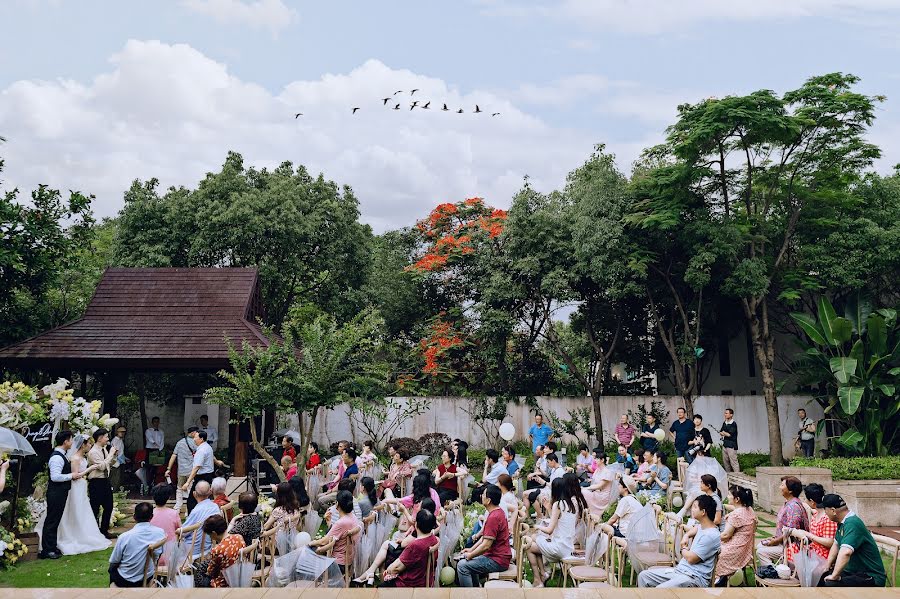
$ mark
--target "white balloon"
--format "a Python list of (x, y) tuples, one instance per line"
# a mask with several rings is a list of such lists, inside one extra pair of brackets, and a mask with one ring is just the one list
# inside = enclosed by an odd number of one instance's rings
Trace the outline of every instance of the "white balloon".
[(659, 441), (663, 441), (665, 438), (665, 432), (660, 428), (656, 429), (654, 433), (654, 437)]
[(683, 499), (681, 495), (674, 495), (672, 498), (672, 503), (673, 507), (680, 508), (683, 506)]
[(305, 531), (300, 531), (295, 538), (295, 542), (294, 544), (295, 548), (306, 546), (312, 541), (311, 537), (309, 533)]
[(515, 428), (513, 424), (507, 422), (500, 425), (499, 430), (498, 430), (500, 437), (507, 441), (512, 440), (515, 434)]

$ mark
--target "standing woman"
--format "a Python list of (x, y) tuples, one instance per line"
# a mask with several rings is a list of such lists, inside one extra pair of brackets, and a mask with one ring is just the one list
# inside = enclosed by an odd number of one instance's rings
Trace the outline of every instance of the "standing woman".
[(534, 573), (534, 588), (542, 588), (550, 573), (545, 569), (545, 563), (556, 563), (571, 555), (574, 545), (575, 532), (580, 513), (579, 505), (566, 493), (566, 480), (561, 477), (554, 480), (551, 484), (551, 503), (550, 520), (547, 526), (537, 526), (537, 532), (544, 535), (538, 535), (528, 550), (528, 558)]
[(616, 476), (615, 472), (607, 466), (607, 457), (601, 447), (594, 450), (595, 468), (590, 485), (582, 490), (590, 512), (601, 517), (613, 500), (613, 492), (618, 490), (615, 480)]
[(444, 505), (448, 502), (457, 500), (459, 496), (458, 490), (457, 467), (453, 462), (453, 458), (449, 450), (444, 450), (441, 454), (441, 462), (433, 473), (434, 479), (441, 504)]

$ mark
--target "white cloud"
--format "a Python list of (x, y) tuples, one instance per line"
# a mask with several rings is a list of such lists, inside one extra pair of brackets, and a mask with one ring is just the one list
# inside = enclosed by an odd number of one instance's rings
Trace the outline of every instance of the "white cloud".
[(182, 4), (189, 10), (211, 17), (220, 23), (233, 24), (246, 24), (252, 27), (269, 29), (274, 34), (291, 24), (297, 17), (296, 11), (286, 6), (282, 0), (183, 0)]
[(894, 0), (622, 0), (563, 0), (559, 2), (538, 1), (527, 4), (511, 0), (483, 0), (480, 4), (484, 13), (500, 16), (558, 18), (573, 22), (585, 28), (622, 31), (630, 33), (652, 34), (677, 31), (684, 27), (715, 21), (737, 21), (823, 17), (858, 23), (863, 19), (870, 25), (885, 24), (883, 20), (873, 20), (865, 16), (892, 14), (894, 23), (900, 14), (900, 4)]
[[(355, 189), (365, 219), (379, 230), (412, 224), (439, 202), (480, 195), (497, 206), (507, 205), (527, 173), (537, 187), (548, 190), (561, 186), (566, 173), (584, 160), (597, 140), (590, 133), (551, 127), (516, 107), (507, 97), (485, 91), (464, 92), (444, 81), (370, 60), (348, 73), (323, 75), (319, 80), (294, 81), (276, 93), (230, 74), (226, 67), (187, 45), (131, 40), (110, 59), (111, 67), (88, 82), (22, 80), (0, 90), (0, 128), (8, 141), (0, 147), (0, 154), (5, 158), (4, 187), (31, 190), (40, 183), (97, 194), (96, 213), (113, 216), (122, 205), (122, 195), (134, 178), (158, 177), (163, 185), (195, 186), (205, 173), (219, 168), (228, 149), (242, 153), (247, 165), (274, 166), (286, 159)], [(433, 101), (430, 110), (408, 110), (409, 95), (397, 95), (401, 110), (383, 106), (381, 99), (396, 90), (419, 88), (414, 98)], [(445, 101), (451, 109), (465, 108), (464, 115), (438, 110)], [(471, 113), (477, 102), (488, 114)], [(363, 107), (354, 117), (349, 110), (354, 106)], [(489, 112), (503, 113), (493, 119)]]

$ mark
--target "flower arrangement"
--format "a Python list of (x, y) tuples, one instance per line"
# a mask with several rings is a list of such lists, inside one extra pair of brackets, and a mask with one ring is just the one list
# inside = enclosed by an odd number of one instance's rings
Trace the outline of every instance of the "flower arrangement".
[(113, 508), (110, 519), (111, 527), (117, 527), (122, 526), (127, 516), (123, 510), (123, 507), (127, 500), (127, 494), (123, 492), (118, 492), (113, 494)]
[(260, 497), (258, 505), (257, 512), (264, 521), (270, 516), (274, 508), (275, 502), (273, 498), (269, 497)]
[(665, 505), (665, 495), (660, 493), (647, 490), (641, 490), (634, 497), (643, 505), (651, 504), (658, 505)]
[(30, 515), (31, 524), (30, 528), (21, 528), (19, 532), (34, 532), (38, 522), (46, 511), (47, 506), (46, 501), (39, 500), (32, 496), (28, 496), (23, 503), (26, 507)]
[(5, 381), (0, 384), (0, 426), (15, 430), (35, 422), (39, 422), (47, 417), (45, 400), (36, 389), (20, 382), (14, 382)]
[(118, 423), (118, 419), (111, 419), (108, 414), (99, 415), (102, 404), (100, 400), (89, 401), (81, 397), (75, 397), (72, 389), (68, 388), (69, 380), (60, 377), (55, 383), (44, 386), (41, 390), (48, 399), (50, 419), (56, 422), (67, 421), (69, 429), (76, 433), (90, 435), (105, 422), (112, 424)]
[(15, 564), (27, 551), (25, 544), (12, 533), (0, 527), (0, 569), (5, 569)]

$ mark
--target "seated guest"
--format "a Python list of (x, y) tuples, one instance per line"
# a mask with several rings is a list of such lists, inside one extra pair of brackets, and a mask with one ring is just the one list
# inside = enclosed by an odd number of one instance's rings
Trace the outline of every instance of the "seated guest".
[(436, 488), (442, 506), (449, 502), (458, 499), (459, 495), (459, 484), (456, 465), (452, 463), (453, 457), (450, 450), (444, 450), (441, 454), (441, 462), (433, 473)]
[(809, 548), (827, 560), (838, 527), (837, 523), (828, 518), (822, 505), (825, 494), (823, 486), (817, 483), (812, 483), (803, 488), (806, 501), (810, 508), (809, 531), (798, 530), (791, 533), (792, 537), (809, 540)]
[(672, 481), (672, 473), (666, 464), (667, 456), (665, 452), (658, 450), (654, 453), (653, 460), (653, 465), (651, 468), (647, 483), (649, 487), (650, 492), (660, 496), (665, 496)]
[[(437, 507), (433, 510), (435, 514), (441, 513), (440, 502), (440, 498), (436, 490), (432, 488), (430, 476), (425, 469), (425, 473), (418, 474), (413, 478), (412, 485), (412, 494), (399, 498), (394, 498), (389, 491), (382, 502), (389, 504), (398, 505), (407, 509), (412, 509), (425, 499), (431, 499)], [(407, 521), (402, 517), (399, 526), (402, 531), (412, 527), (412, 521)]]
[(426, 512), (433, 514), (437, 506), (429, 497), (413, 507), (413, 514), (410, 520), (414, 525), (405, 530), (398, 530), (387, 540), (381, 546), (372, 563), (354, 582), (373, 585), (375, 572), (385, 564), (390, 565), (399, 558), (403, 551), (407, 547), (418, 538), (415, 523), (419, 513)]
[[(182, 528), (191, 526), (195, 524), (202, 524), (209, 517), (215, 515), (221, 515), (221, 508), (210, 498), (211, 492), (210, 483), (202, 480), (197, 482), (194, 488), (194, 497), (197, 503), (184, 522)], [(200, 533), (200, 531), (185, 534), (183, 540), (189, 548), (193, 542), (193, 536)], [(203, 553), (208, 552), (211, 547), (211, 542), (209, 538), (205, 536), (204, 548)], [(200, 543), (194, 544), (193, 555), (198, 556), (201, 552), (201, 548)]]
[(336, 463), (336, 468), (330, 465), (327, 474), (332, 477), (331, 481), (322, 486), (322, 492), (327, 493), (335, 489), (338, 482), (342, 479), (346, 468), (346, 463), (344, 459), (344, 455), (349, 446), (349, 442), (343, 440), (338, 442), (337, 446)]
[(519, 508), (519, 503), (515, 493), (514, 483), (512, 477), (507, 474), (499, 476), (497, 484), (502, 493), (499, 505), (509, 521)]
[(499, 475), (507, 473), (506, 465), (500, 461), (500, 454), (493, 448), (487, 450), (484, 465), (484, 470), (482, 478), (482, 483), (474, 489), (466, 504), (480, 503), (481, 494), (488, 485), (496, 485)]
[(310, 501), (305, 482), (300, 476), (295, 476), (288, 481), (297, 499), (299, 507), (302, 508), (306, 507), (310, 505)]
[(638, 458), (639, 462), (636, 473), (633, 478), (640, 488), (647, 483), (653, 464), (654, 460), (653, 456), (654, 452), (650, 450), (645, 450), (640, 453)]
[(319, 454), (319, 448), (317, 442), (310, 442), (307, 449), (308, 456), (305, 467), (307, 474), (311, 474), (314, 469), (319, 466), (321, 462), (321, 458)]
[(289, 482), (282, 482), (277, 485), (275, 495), (275, 505), (269, 517), (263, 526), (263, 530), (268, 530), (274, 527), (280, 528), (284, 530), (289, 530), (291, 526), (290, 520), (299, 512), (300, 508), (296, 495)]
[(377, 505), (378, 501), (375, 482), (373, 477), (365, 476), (360, 479), (360, 491), (355, 500), (355, 504), (359, 507), (360, 513), (359, 519), (361, 520), (370, 514)]
[(628, 531), (632, 518), (642, 507), (641, 503), (632, 495), (624, 480), (619, 479), (618, 483), (620, 487), (620, 497), (616, 506), (616, 510), (606, 523), (614, 528), (614, 536), (624, 538)]
[(709, 587), (715, 560), (720, 548), (720, 533), (714, 522), (716, 503), (710, 496), (702, 495), (693, 503), (691, 517), (699, 522), (699, 530), (692, 536), (689, 548), (682, 542), (682, 558), (676, 567), (652, 567), (641, 572), (638, 577), (638, 586), (644, 588), (649, 587), (664, 588)]
[[(344, 479), (339, 482), (337, 489), (338, 493), (343, 490), (353, 493), (356, 487), (356, 483), (350, 479)], [(336, 505), (331, 505), (325, 513), (325, 521), (330, 524), (338, 519), (340, 515)], [(356, 518), (361, 521), (363, 517), (362, 510), (357, 499), (354, 497), (353, 504), (353, 513)]]
[(323, 538), (309, 542), (310, 549), (315, 549), (329, 543), (331, 539), (336, 539), (332, 551), (332, 557), (340, 567), (342, 573), (345, 569), (347, 564), (347, 545), (356, 541), (349, 538), (348, 533), (355, 528), (360, 527), (360, 522), (353, 514), (353, 496), (351, 492), (344, 490), (337, 492), (336, 505), (340, 517), (332, 522), (328, 531)]
[[(134, 514), (135, 525), (129, 530), (118, 537), (109, 560), (109, 569), (110, 583), (118, 587), (139, 587), (143, 586), (144, 569), (148, 546), (165, 538), (165, 531), (149, 523), (153, 514), (153, 507), (150, 503), (142, 502), (135, 507)], [(146, 576), (152, 577), (155, 573), (152, 562)], [(159, 547), (157, 555), (161, 554), (163, 549)]]
[[(590, 479), (594, 471), (594, 458), (586, 444), (582, 443), (579, 446), (579, 453), (576, 457), (575, 474), (583, 481)], [(603, 448), (596, 448), (602, 452)]]
[(802, 491), (802, 483), (798, 478), (791, 476), (786, 476), (781, 478), (780, 491), (786, 501), (778, 512), (774, 537), (761, 540), (756, 549), (758, 560), (760, 566), (773, 565), (775, 561), (780, 560), (784, 550), (783, 546), (785, 537), (792, 530), (809, 530), (808, 514), (799, 498)]
[(243, 538), (240, 534), (228, 534), (225, 519), (220, 515), (210, 517), (204, 522), (203, 530), (213, 541), (215, 545), (212, 550), (208, 559), (199, 563), (194, 575), (195, 587), (202, 588), (225, 588), (229, 586), (224, 574), (225, 569), (235, 564), (240, 556), (240, 551), (245, 545)]
[(471, 587), (480, 586), (480, 576), (492, 573), (505, 571), (509, 566), (511, 560), (510, 537), (508, 522), (499, 505), (502, 496), (499, 488), (494, 485), (489, 485), (482, 495), (482, 503), (487, 511), (487, 515), (481, 537), (476, 545), (462, 551), (462, 559), (458, 562), (457, 571), (459, 584), (463, 587)]
[(617, 451), (617, 455), (616, 459), (617, 463), (623, 464), (624, 469), (626, 474), (632, 474), (636, 472), (637, 468), (634, 457), (630, 454), (625, 446), (619, 444)]
[(293, 444), (293, 438), (289, 436), (284, 436), (281, 441), (282, 453), (282, 457), (287, 456), (293, 461), (297, 460), (296, 459), (296, 450)]
[(371, 469), (377, 459), (377, 456), (374, 451), (374, 442), (370, 440), (363, 441), (363, 449), (356, 459), (356, 463), (358, 467), (358, 472), (361, 474)]
[(735, 509), (724, 518), (724, 529), (721, 533), (721, 549), (715, 572), (716, 580), (715, 587), (726, 587), (729, 577), (742, 569), (752, 562), (755, 524), (757, 520), (753, 507), (753, 498), (752, 491), (743, 487), (731, 486), (729, 502)]
[[(412, 465), (408, 461), (409, 457), (405, 450), (401, 449), (397, 446), (390, 446), (389, 453), (393, 450), (392, 462), (389, 468), (386, 479), (379, 484), (378, 491), (378, 496), (382, 497), (385, 491), (389, 489), (397, 494), (397, 488), (401, 480), (409, 479), (412, 475), (413, 471)], [(400, 489), (398, 493), (403, 493), (405, 489)]]
[(838, 525), (833, 544), (830, 549), (827, 564), (828, 569), (818, 586), (869, 587), (884, 587), (886, 583), (886, 573), (880, 552), (870, 532), (859, 516), (849, 510), (841, 495), (829, 494), (822, 499), (822, 505), (828, 517)]
[(527, 555), (534, 574), (533, 588), (541, 588), (549, 577), (545, 564), (557, 564), (567, 557), (571, 556), (574, 544), (576, 526), (582, 512), (582, 506), (577, 503), (569, 493), (573, 489), (581, 490), (575, 475), (571, 486), (568, 490), (565, 477), (556, 479), (551, 483), (551, 504), (549, 521), (546, 526), (539, 524), (536, 528), (538, 533), (528, 550)]
[(515, 449), (511, 445), (507, 445), (502, 449), (501, 458), (507, 469), (507, 474), (514, 476), (518, 471), (520, 467), (518, 463), (515, 459), (516, 455)]
[(285, 480), (289, 481), (296, 475), (297, 471), (297, 465), (295, 461), (288, 455), (284, 455), (281, 459), (281, 468), (285, 476)]
[(384, 573), (381, 587), (420, 588), (433, 585), (435, 572), (431, 572), (432, 579), (426, 582), (427, 568), (430, 549), (440, 541), (432, 532), (438, 527), (434, 513), (421, 509), (417, 514), (415, 520), (415, 537), (403, 550), (399, 557), (391, 563)]
[(595, 464), (593, 473), (590, 479), (590, 486), (584, 488), (582, 492), (591, 513), (601, 517), (617, 495), (616, 473), (611, 469), (606, 467), (607, 457), (602, 448), (598, 448), (594, 450), (593, 464)]
[(453, 463), (460, 467), (468, 468), (467, 455), (468, 443), (460, 439), (454, 439), (451, 444), (451, 451), (454, 457)]
[[(720, 530), (724, 530), (723, 511), (723, 504), (718, 492), (718, 480), (711, 474), (704, 474), (700, 476), (699, 486), (700, 494), (707, 495), (713, 498), (716, 503), (716, 516), (714, 521)], [(684, 515), (690, 512), (691, 504), (699, 494), (694, 496), (690, 496), (685, 503), (682, 509), (678, 512), (677, 517), (679, 520), (683, 519)]]
[(239, 495), (238, 502), (240, 513), (233, 517), (229, 525), (228, 531), (229, 533), (241, 535), (244, 541), (245, 546), (252, 544), (252, 542), (259, 538), (262, 528), (262, 523), (260, 517), (256, 512), (258, 505), (258, 496), (252, 492), (244, 492)]
[[(355, 489), (355, 483), (359, 475), (358, 465), (356, 463), (357, 456), (356, 452), (352, 447), (348, 447), (343, 453), (341, 457), (343, 467), (338, 482), (345, 480), (353, 481)], [(331, 503), (335, 500), (337, 492), (337, 484), (331, 492), (319, 495), (318, 500), (319, 504), (327, 504)]]
[[(215, 477), (211, 483), (211, 491), (214, 503), (215, 503), (221, 508), (228, 504), (230, 500), (226, 494), (226, 485), (227, 487), (226, 479), (222, 477)], [(225, 516), (227, 521), (230, 521), (231, 514), (226, 514)]]
[(551, 483), (565, 474), (565, 469), (560, 464), (556, 453), (551, 453), (547, 455), (547, 462), (548, 474), (546, 478), (542, 476), (538, 476), (534, 479), (541, 487), (532, 491), (525, 498), (525, 506), (527, 511), (533, 504), (536, 515), (540, 516), (541, 504), (540, 498), (547, 500), (543, 502), (548, 504), (550, 497)]
[(526, 490), (539, 489), (544, 486), (537, 481), (538, 477), (546, 479), (548, 475), (546, 456), (546, 447), (543, 445), (538, 445), (535, 451), (535, 463), (533, 471), (526, 476)]
[(160, 484), (153, 488), (152, 492), (155, 505), (150, 523), (151, 524), (161, 529), (165, 532), (167, 540), (172, 541), (176, 540), (176, 531), (181, 525), (180, 517), (177, 511), (167, 506), (168, 501), (172, 498), (174, 491), (172, 485), (164, 484)]

